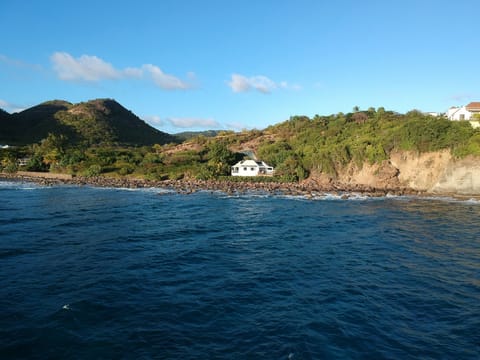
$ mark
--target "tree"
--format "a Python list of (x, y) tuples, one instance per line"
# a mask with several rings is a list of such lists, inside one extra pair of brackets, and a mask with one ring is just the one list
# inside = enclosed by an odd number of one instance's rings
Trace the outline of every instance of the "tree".
[(27, 164), (26, 169), (29, 171), (46, 171), (49, 169), (43, 161), (43, 157), (42, 156), (38, 154), (34, 154), (29, 160)]
[(207, 147), (207, 151), (208, 167), (212, 172), (213, 176), (228, 175), (230, 170), (230, 166), (238, 159), (235, 153), (231, 152), (225, 144), (219, 141), (212, 141)]
[(61, 158), (65, 155), (68, 139), (65, 135), (61, 134), (57, 135), (58, 134), (49, 133), (48, 136), (41, 141), (39, 146), (36, 148), (34, 156), (42, 156), (43, 160), (43, 163), (49, 167), (54, 166), (60, 162)]

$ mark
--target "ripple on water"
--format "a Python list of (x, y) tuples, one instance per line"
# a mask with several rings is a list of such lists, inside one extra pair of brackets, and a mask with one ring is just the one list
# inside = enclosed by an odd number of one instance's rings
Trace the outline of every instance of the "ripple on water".
[(382, 198), (347, 201), (326, 196), (318, 201), (278, 196), (228, 196), (203, 192), (187, 195), (157, 196), (156, 190), (134, 191), (107, 189), (50, 187), (48, 191), (25, 191), (13, 186), (1, 188), (0, 221), (0, 321), (1, 353), (9, 357), (45, 357), (114, 358), (126, 356), (152, 358), (265, 358), (270, 359), (351, 358), (474, 358), (479, 354), (480, 300), (480, 234), (477, 226), (480, 209), (474, 202), (407, 198)]

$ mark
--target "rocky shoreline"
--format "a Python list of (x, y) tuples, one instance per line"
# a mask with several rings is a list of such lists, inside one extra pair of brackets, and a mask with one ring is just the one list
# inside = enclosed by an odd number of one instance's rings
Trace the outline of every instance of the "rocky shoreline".
[(354, 194), (373, 197), (412, 195), (421, 196), (426, 194), (406, 188), (385, 188), (381, 189), (359, 185), (346, 187), (336, 183), (320, 184), (313, 182), (294, 183), (272, 182), (257, 182), (221, 180), (150, 180), (131, 178), (118, 178), (101, 176), (97, 177), (87, 177), (77, 176), (71, 177), (59, 176), (49, 173), (43, 177), (41, 173), (21, 174), (15, 174), (0, 173), (0, 180), (31, 182), (45, 186), (62, 185), (90, 186), (134, 189), (143, 188), (159, 188), (171, 190), (181, 194), (189, 194), (201, 191), (218, 191), (228, 194), (263, 193), (278, 195), (303, 196), (309, 198), (330, 194), (336, 195), (347, 198)]

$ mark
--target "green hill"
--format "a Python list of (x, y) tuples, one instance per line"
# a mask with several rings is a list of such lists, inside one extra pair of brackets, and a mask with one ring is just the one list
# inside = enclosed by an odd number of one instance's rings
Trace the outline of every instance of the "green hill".
[(221, 131), (219, 130), (208, 130), (204, 131), (187, 131), (173, 134), (179, 141), (183, 142), (199, 136), (202, 136), (208, 138), (214, 137), (218, 135)]
[(23, 145), (36, 143), (47, 137), (49, 133), (66, 135), (70, 142), (81, 143), (88, 145), (111, 144), (115, 143), (125, 145), (146, 145), (176, 142), (175, 137), (154, 128), (147, 124), (137, 116), (114, 100), (108, 99), (99, 99), (75, 104), (59, 100), (49, 101), (15, 114), (1, 113), (0, 118), (0, 143), (16, 145)]

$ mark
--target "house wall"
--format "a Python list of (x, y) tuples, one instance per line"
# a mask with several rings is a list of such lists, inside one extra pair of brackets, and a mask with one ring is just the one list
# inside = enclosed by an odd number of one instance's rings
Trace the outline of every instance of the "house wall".
[(258, 166), (245, 166), (241, 165), (243, 166), (239, 166), (239, 170), (238, 173), (233, 173), (232, 171), (232, 176), (257, 176), (259, 171)]
[[(447, 112), (447, 116), (449, 120), (457, 121), (464, 120), (469, 120), (472, 116), (472, 112), (468, 111), (465, 107), (460, 107), (462, 108), (449, 109)], [(462, 116), (463, 114), (463, 118), (462, 120)]]
[(264, 161), (260, 162), (252, 160), (244, 160), (232, 166), (231, 173), (232, 176), (257, 176), (261, 175), (264, 176), (273, 175), (274, 169), (263, 162)]

